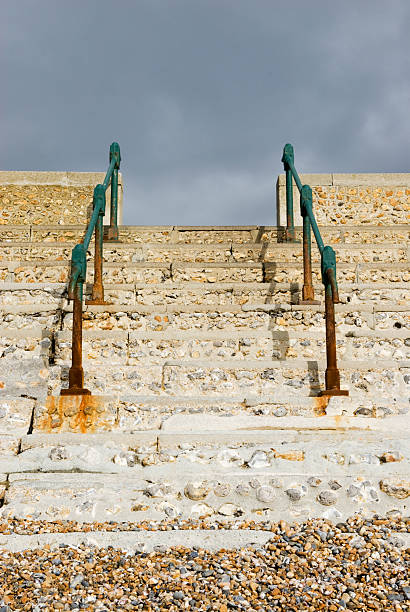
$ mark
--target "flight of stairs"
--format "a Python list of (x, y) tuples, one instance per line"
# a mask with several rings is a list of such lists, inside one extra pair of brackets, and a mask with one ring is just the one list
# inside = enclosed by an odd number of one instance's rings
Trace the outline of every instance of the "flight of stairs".
[[(0, 517), (87, 522), (202, 521), (231, 526), (272, 521), (323, 517), (338, 521), (359, 512), (392, 516), (409, 511), (410, 304), (409, 226), (338, 226), (321, 228), (324, 242), (335, 247), (341, 304), (336, 306), (337, 344), (342, 389), (349, 389), (350, 397), (326, 400), (318, 395), (324, 384), (326, 357), (323, 296), (317, 248), (313, 245), (315, 294), (321, 305), (298, 305), (303, 280), (302, 245), (282, 242), (283, 230), (273, 227), (120, 227), (120, 244), (104, 244), (104, 283), (107, 306), (84, 306), (83, 357), (86, 387), (92, 391), (93, 400), (59, 398), (60, 389), (67, 386), (71, 355), (72, 304), (66, 300), (71, 249), (83, 236), (84, 226), (0, 226), (0, 489), (4, 496)], [(87, 294), (91, 292), (93, 248), (90, 244)]]

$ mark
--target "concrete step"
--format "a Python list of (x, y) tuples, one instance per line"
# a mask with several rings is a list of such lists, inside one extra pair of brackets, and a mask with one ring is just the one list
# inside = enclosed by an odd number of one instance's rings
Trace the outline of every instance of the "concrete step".
[[(188, 306), (170, 305), (163, 309), (154, 310), (149, 306), (88, 306), (83, 315), (83, 329), (118, 329), (134, 331), (155, 331), (163, 333), (166, 329), (201, 331), (259, 330), (264, 332), (271, 331), (324, 331), (324, 305), (309, 306), (282, 304), (246, 304), (242, 306), (220, 306), (210, 309), (208, 305)], [(378, 330), (404, 330), (410, 328), (410, 313), (407, 306), (358, 304), (353, 306), (346, 304), (340, 304), (335, 306), (337, 330), (343, 333), (359, 329)], [(71, 311), (67, 308), (62, 311), (62, 329), (71, 329), (72, 321)], [(24, 311), (30, 307), (16, 307), (16, 314)]]
[[(279, 400), (284, 389), (289, 389), (289, 393), (308, 395), (318, 395), (324, 386), (325, 361), (289, 359), (285, 361), (263, 360), (225, 360), (218, 362), (211, 360), (179, 360), (168, 360), (159, 365), (142, 363), (131, 366), (113, 364), (108, 367), (91, 364), (89, 360), (85, 365), (86, 386), (95, 394), (136, 394), (167, 396), (184, 395), (205, 395), (216, 396), (221, 394), (248, 395), (272, 395), (272, 399)], [(409, 398), (409, 382), (410, 362), (386, 360), (382, 361), (346, 361), (341, 359), (338, 364), (340, 371), (342, 388), (349, 389), (356, 397), (365, 398), (376, 395)], [(68, 363), (67, 367), (51, 366), (48, 371), (48, 389), (51, 394), (59, 393), (62, 386), (68, 386)], [(15, 385), (8, 389), (5, 384), (5, 393), (14, 393)]]
[[(140, 529), (136, 528), (130, 531), (123, 532), (111, 531), (96, 531), (91, 534), (86, 532), (52, 533), (44, 533), (29, 535), (22, 535), (16, 534), (0, 536), (0, 548), (14, 553), (43, 548), (50, 550), (60, 549), (65, 547), (76, 549), (82, 546), (105, 548), (109, 547), (134, 554), (138, 552), (146, 553), (181, 546), (194, 549), (201, 548), (211, 551), (216, 551), (222, 549), (237, 549), (263, 547), (272, 537), (272, 533), (268, 530), (243, 529), (237, 530), (218, 530), (214, 528), (208, 529), (189, 530), (174, 529), (170, 531), (144, 531), (143, 535)], [(399, 541), (407, 534), (400, 534)], [(350, 534), (352, 539), (355, 534)]]
[[(347, 439), (353, 436), (373, 435), (378, 440), (383, 431), (390, 435), (403, 436), (408, 427), (408, 416), (400, 410), (386, 412), (382, 404), (384, 398), (379, 397), (363, 406), (353, 397), (320, 398), (288, 395), (275, 401), (269, 396), (240, 398), (232, 396), (198, 397), (177, 396), (168, 398), (138, 395), (121, 396), (92, 396), (84, 402), (77, 396), (50, 396), (43, 402), (21, 397), (2, 397), (0, 461), (7, 461), (29, 449), (37, 447), (53, 447), (63, 445), (89, 445), (97, 447), (105, 446), (125, 450), (143, 447), (146, 454), (169, 448), (187, 448), (211, 445), (251, 446), (255, 443), (267, 442), (270, 435), (278, 435), (285, 445), (285, 440), (300, 441), (331, 432)], [(46, 413), (66, 416), (64, 423), (47, 425), (45, 417)], [(80, 413), (85, 410), (95, 422), (90, 424), (74, 422), (72, 417), (80, 418)], [(104, 426), (98, 427), (95, 412), (104, 416)], [(75, 465), (81, 471), (87, 471), (87, 463)], [(11, 472), (2, 462), (3, 473)], [(141, 464), (150, 465), (148, 459)], [(21, 422), (16, 426), (18, 416)]]
[[(225, 305), (230, 304), (241, 305), (249, 303), (282, 303), (297, 304), (301, 298), (302, 283), (235, 283), (166, 282), (154, 284), (104, 284), (105, 300), (114, 304), (137, 304), (157, 306), (168, 304), (192, 304)], [(60, 308), (67, 304), (67, 283), (38, 283), (0, 282), (0, 307), (30, 304), (53, 304)], [(404, 306), (410, 302), (410, 285), (406, 283), (369, 283), (365, 284), (353, 283), (338, 283), (341, 303), (357, 304), (362, 303), (393, 303)], [(323, 284), (314, 285), (316, 299), (323, 301)], [(85, 290), (86, 297), (91, 296), (92, 284), (88, 283)]]
[[(19, 446), (19, 438), (31, 430), (51, 432), (66, 431), (81, 432), (154, 430), (160, 428), (165, 421), (177, 414), (189, 415), (196, 414), (232, 416), (243, 415), (271, 416), (278, 420), (278, 427), (285, 427), (287, 417), (291, 418), (292, 427), (301, 426), (306, 427), (306, 421), (298, 422), (295, 418), (308, 417), (354, 415), (355, 427), (363, 416), (368, 424), (373, 418), (390, 420), (401, 414), (407, 414), (409, 409), (409, 396), (394, 390), (376, 387), (375, 392), (363, 392), (369, 380), (363, 378), (360, 388), (351, 385), (350, 397), (328, 399), (302, 390), (297, 393), (293, 386), (286, 384), (277, 390), (269, 390), (265, 393), (255, 393), (253, 389), (240, 388), (235, 392), (203, 393), (157, 394), (150, 389), (145, 393), (135, 389), (135, 383), (142, 384), (131, 377), (146, 375), (143, 371), (127, 369), (128, 380), (119, 384), (119, 378), (124, 375), (123, 369), (117, 367), (108, 382), (103, 383), (101, 368), (96, 372), (87, 367), (85, 381), (87, 388), (94, 384), (94, 393), (101, 392), (101, 385), (115, 387), (112, 396), (95, 395), (82, 404), (81, 397), (48, 396), (52, 388), (59, 388), (62, 372), (60, 367), (36, 368), (35, 363), (25, 360), (14, 367), (12, 376), (3, 374), (13, 366), (10, 362), (3, 363), (1, 376), (5, 381), (0, 392), (0, 454), (14, 454)], [(67, 368), (63, 373), (64, 383), (67, 387)], [(160, 367), (155, 370), (160, 373)]]
[[(103, 330), (148, 331), (164, 332), (168, 328), (176, 330), (215, 331), (276, 331), (324, 331), (324, 314), (323, 305), (306, 306), (305, 305), (276, 304), (257, 304), (210, 306), (206, 304), (194, 305), (167, 305), (157, 309), (149, 305), (126, 305), (84, 306), (83, 321), (84, 330), (99, 329)], [(339, 333), (356, 332), (358, 327), (362, 330), (392, 330), (394, 335), (398, 329), (404, 331), (410, 327), (408, 307), (387, 302), (382, 304), (336, 304), (336, 325)], [(60, 308), (53, 304), (39, 304), (33, 303), (14, 306), (0, 305), (0, 328), (23, 329), (40, 326), (47, 330), (64, 330), (71, 329), (72, 321), (72, 302)]]
[[(168, 328), (159, 338), (157, 332), (134, 331), (90, 330), (83, 333), (83, 360), (96, 364), (112, 364), (135, 365), (146, 363), (159, 364), (168, 359), (211, 359), (219, 362), (228, 359), (266, 359), (283, 360), (291, 358), (302, 359), (326, 359), (326, 344), (323, 332), (301, 332), (269, 331), (264, 333), (252, 330), (245, 332), (230, 331), (228, 335), (220, 331), (209, 332), (173, 331)], [(338, 357), (342, 359), (356, 360), (373, 359), (400, 361), (410, 360), (410, 333), (402, 330), (374, 332), (370, 329), (356, 332), (340, 333), (337, 339)], [(30, 351), (46, 356), (51, 344), (37, 335), (37, 345), (33, 348), (34, 336), (27, 337), (25, 332), (19, 332), (17, 341), (15, 330), (0, 330), (0, 350), (5, 358), (12, 358), (16, 355), (23, 358), (30, 356)], [(71, 358), (71, 331), (55, 332), (53, 360), (60, 365), (69, 365)]]
[(194, 421), (193, 426), (199, 428), (198, 417), (180, 416), (169, 418), (169, 429), (136, 432), (132, 434), (117, 433), (83, 434), (68, 433), (52, 434), (31, 434), (22, 437), (19, 455), (0, 457), (0, 472), (5, 473), (39, 472), (128, 474), (147, 478), (177, 478), (182, 474), (186, 477), (200, 471), (210, 479), (215, 471), (227, 475), (244, 469), (250, 475), (256, 471), (268, 474), (273, 470), (281, 476), (300, 472), (300, 468), (326, 475), (341, 475), (382, 477), (393, 467), (397, 475), (409, 472), (409, 451), (406, 434), (394, 428), (401, 419), (389, 419), (393, 429), (384, 437), (380, 436), (380, 429), (350, 429), (348, 438), (342, 426), (338, 428), (334, 425), (330, 432), (316, 422), (316, 428), (298, 430), (278, 429), (276, 421), (268, 420), (276, 429), (264, 430), (240, 429), (244, 423), (255, 424), (261, 418), (213, 417), (200, 420), (217, 427), (235, 420), (237, 428), (224, 432), (219, 429), (206, 432), (202, 429), (185, 431), (174, 431), (183, 418)]
[[(187, 226), (119, 226), (120, 242), (141, 244), (147, 242), (166, 243), (207, 244), (229, 242), (245, 243), (266, 241), (281, 242), (284, 237), (284, 229), (276, 226), (229, 226), (225, 227), (199, 226), (195, 227)], [(408, 225), (395, 224), (378, 226), (372, 225), (340, 225), (320, 226), (321, 233), (325, 243), (333, 244), (348, 243), (383, 243), (408, 244), (410, 237), (410, 233)], [(0, 241), (21, 240), (52, 243), (57, 242), (77, 242), (82, 240), (86, 227), (82, 225), (8, 225), (0, 227)], [(301, 241), (302, 235), (302, 228), (296, 227), (296, 238)]]
[[(328, 431), (322, 428), (297, 431), (270, 429), (266, 422), (264, 430), (255, 431), (251, 424), (258, 418), (239, 420), (219, 417), (219, 423), (200, 422), (198, 417), (185, 418), (185, 432), (181, 420), (176, 417), (167, 432), (157, 432), (149, 439), (146, 434), (120, 437), (78, 435), (28, 436), (22, 440), (22, 454), (0, 463), (8, 472), (2, 516), (45, 520), (108, 521), (127, 521), (202, 518), (220, 518), (229, 524), (238, 520), (279, 520), (286, 515), (296, 521), (318, 516), (339, 521), (361, 510), (365, 515), (380, 514), (395, 510), (405, 514), (409, 483), (408, 446), (406, 438), (399, 429), (390, 429), (386, 436), (379, 431), (350, 429), (348, 438), (341, 427)], [(41, 472), (30, 474), (30, 465)]]
[[(250, 263), (224, 262), (203, 264), (186, 262), (160, 263), (151, 262), (127, 263), (104, 263), (103, 278), (106, 283), (159, 283), (168, 281), (181, 282), (201, 282), (205, 283), (228, 282), (274, 282), (281, 283), (292, 282), (303, 283), (303, 268), (301, 263), (278, 262), (272, 263)], [(67, 283), (69, 275), (70, 264), (68, 260), (57, 262), (34, 261), (26, 262), (0, 261), (0, 282), (36, 282)], [(410, 281), (409, 264), (404, 262), (394, 263), (342, 263), (338, 265), (337, 276), (339, 282), (367, 283), (371, 282), (384, 283), (401, 283)], [(314, 283), (321, 284), (320, 266), (314, 263), (312, 272)], [(91, 260), (88, 265), (87, 280), (92, 283), (93, 273), (93, 264)]]
[[(230, 242), (218, 245), (208, 244), (171, 244), (145, 243), (141, 245), (135, 244), (105, 244), (103, 252), (105, 262), (114, 263), (158, 262), (163, 263), (179, 262), (200, 263), (227, 262), (303, 262), (303, 252), (300, 244), (265, 242), (259, 243), (250, 243), (246, 245)], [(409, 262), (409, 244), (398, 245), (393, 243), (380, 245), (342, 244), (334, 245), (338, 263)], [(21, 262), (34, 261), (70, 261), (72, 249), (76, 243), (57, 243), (52, 246), (48, 243), (0, 242), (0, 260)], [(320, 262), (319, 249), (312, 248), (312, 261)], [(88, 255), (89, 259), (93, 258), (94, 250), (90, 247)]]

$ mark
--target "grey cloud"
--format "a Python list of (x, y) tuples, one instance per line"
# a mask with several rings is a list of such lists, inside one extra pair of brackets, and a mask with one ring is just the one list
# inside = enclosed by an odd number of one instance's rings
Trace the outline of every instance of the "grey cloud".
[(410, 6), (407, 0), (345, 0), (341, 2), (294, 0), (291, 4), (272, 0), (137, 0), (3, 0), (0, 33), (0, 72), (4, 86), (0, 107), (1, 146), (0, 165), (2, 169), (75, 170), (104, 170), (110, 141), (121, 142), (125, 188), (125, 220), (130, 223), (273, 223), (274, 178), (281, 170), (281, 150), (285, 142), (293, 142), (300, 172), (407, 171), (410, 139), (409, 97), (410, 54), (408, 33)]

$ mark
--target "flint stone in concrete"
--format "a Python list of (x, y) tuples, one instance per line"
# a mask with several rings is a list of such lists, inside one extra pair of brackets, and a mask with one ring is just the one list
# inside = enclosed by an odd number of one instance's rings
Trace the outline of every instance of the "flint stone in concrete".
[(206, 482), (191, 482), (186, 485), (184, 493), (189, 499), (197, 501), (205, 499), (210, 491), (210, 485)]
[(319, 493), (318, 497), (318, 501), (323, 505), (328, 506), (336, 504), (338, 497), (334, 491), (330, 490), (324, 490)]
[(398, 499), (405, 499), (410, 496), (410, 481), (405, 479), (397, 478), (387, 478), (380, 481), (380, 489), (385, 493), (390, 496), (396, 497)]

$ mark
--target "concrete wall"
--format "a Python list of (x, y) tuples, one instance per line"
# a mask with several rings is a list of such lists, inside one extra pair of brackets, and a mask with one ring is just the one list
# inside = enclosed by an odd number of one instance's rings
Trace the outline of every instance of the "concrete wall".
[[(55, 224), (65, 225), (86, 223), (92, 213), (92, 200), (94, 187), (105, 179), (105, 173), (75, 172), (36, 172), (14, 171), (0, 171), (0, 225)], [(118, 222), (122, 224), (123, 185), (121, 174), (119, 174)], [(107, 202), (104, 224), (109, 225), (110, 195), (110, 186), (105, 197)]]
[[(314, 209), (319, 225), (347, 224), (352, 225), (366, 224), (377, 225), (405, 224), (410, 222), (410, 173), (372, 173), (370, 174), (310, 174), (300, 175), (302, 184), (308, 184), (312, 187)], [(277, 225), (286, 225), (286, 189), (285, 174), (278, 176), (277, 185)], [(299, 194), (298, 189), (294, 185), (294, 213), (295, 225), (302, 225), (302, 220), (300, 215)]]

